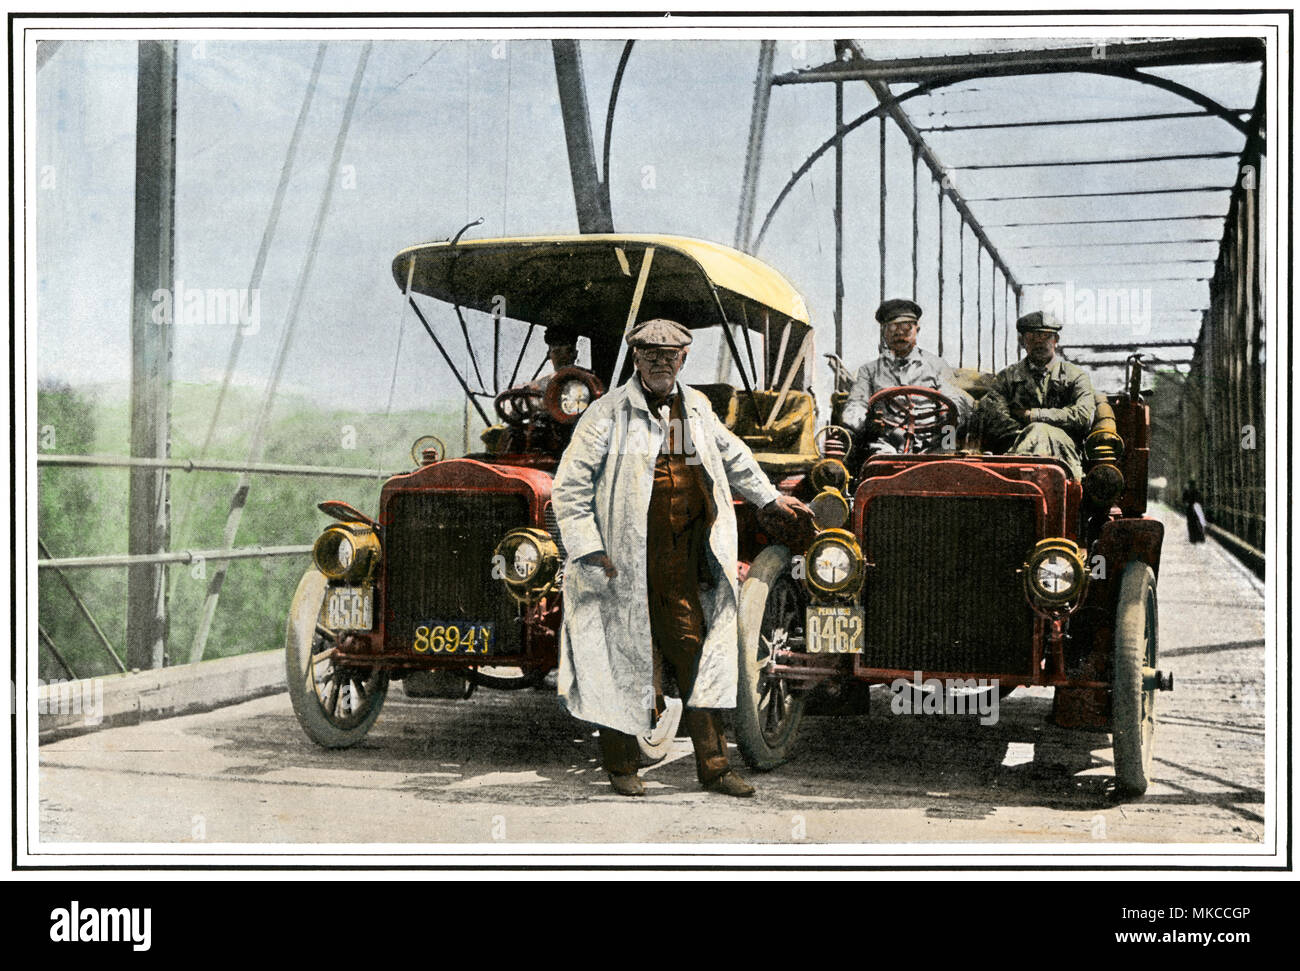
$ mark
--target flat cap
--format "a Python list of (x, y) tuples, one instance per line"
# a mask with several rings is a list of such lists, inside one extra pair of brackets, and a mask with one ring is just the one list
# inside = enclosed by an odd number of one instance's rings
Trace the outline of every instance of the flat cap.
[(1016, 328), (1019, 333), (1038, 331), (1044, 331), (1059, 334), (1062, 326), (1059, 320), (1050, 313), (1042, 311), (1035, 311), (1019, 317), (1016, 323)]
[(677, 322), (660, 317), (637, 324), (626, 338), (630, 347), (662, 347), (681, 348), (691, 345), (693, 338), (688, 328)]
[(922, 308), (912, 300), (899, 298), (884, 300), (879, 306), (876, 312), (875, 317), (878, 323), (884, 324), (892, 320), (903, 318), (908, 318), (918, 321), (922, 314)]

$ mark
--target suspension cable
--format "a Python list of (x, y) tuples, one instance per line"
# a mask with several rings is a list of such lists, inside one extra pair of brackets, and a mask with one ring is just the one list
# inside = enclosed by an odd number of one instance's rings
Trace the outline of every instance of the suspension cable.
[[(332, 154), (326, 183), (316, 214), (308, 249), (293, 292), (285, 326), (259, 414), (253, 428), (249, 450), (249, 463), (259, 461), (264, 447), (264, 438), (271, 410), (291, 345), (306, 288), (311, 275), (337, 179), (337, 174), (373, 42), (367, 40), (360, 54)], [(195, 663), (202, 659), (226, 571), (224, 560), (218, 567), (210, 581), (202, 615), (191, 647), (190, 662)], [(232, 549), (243, 513), (250, 485), (250, 477), (246, 473), (241, 476), (231, 501), (223, 536), (223, 549)]]

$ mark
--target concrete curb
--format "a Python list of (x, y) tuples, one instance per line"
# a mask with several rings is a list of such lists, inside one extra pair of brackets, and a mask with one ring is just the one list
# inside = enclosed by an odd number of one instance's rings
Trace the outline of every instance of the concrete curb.
[(280, 649), (184, 665), (94, 679), (54, 682), (41, 686), (37, 693), (39, 737), (44, 741), (96, 731), (103, 728), (210, 710), (285, 690), (284, 652)]

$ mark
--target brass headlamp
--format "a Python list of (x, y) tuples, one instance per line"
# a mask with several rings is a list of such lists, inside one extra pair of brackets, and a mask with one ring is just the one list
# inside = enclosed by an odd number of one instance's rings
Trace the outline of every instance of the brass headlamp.
[(354, 583), (370, 579), (374, 574), (380, 560), (380, 542), (374, 528), (364, 523), (356, 522), (342, 522), (328, 526), (313, 546), (313, 558), (318, 570), (331, 580), (342, 580)]
[(1035, 606), (1047, 612), (1072, 610), (1082, 600), (1089, 578), (1084, 551), (1074, 542), (1065, 538), (1047, 538), (1035, 545), (1022, 569), (1027, 595)]
[(861, 586), (865, 575), (865, 561), (857, 540), (850, 531), (838, 528), (824, 530), (816, 536), (806, 551), (804, 581), (812, 594), (827, 598), (841, 598), (853, 596)]
[(558, 545), (546, 530), (530, 527), (522, 527), (509, 531), (496, 547), (494, 559), (503, 568), (501, 578), (511, 596), (521, 603), (534, 603), (553, 589), (560, 562)]

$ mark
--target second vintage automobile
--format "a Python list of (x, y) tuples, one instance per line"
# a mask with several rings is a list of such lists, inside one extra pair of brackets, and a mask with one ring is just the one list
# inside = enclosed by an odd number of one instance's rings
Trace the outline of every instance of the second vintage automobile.
[[(871, 685), (910, 683), (1006, 693), (1021, 685), (1052, 686), (1058, 726), (1112, 732), (1116, 789), (1123, 795), (1141, 795), (1151, 781), (1156, 692), (1172, 688), (1173, 678), (1156, 667), (1158, 628), (1156, 590), (1164, 526), (1146, 515), (1150, 417), (1141, 393), (1141, 361), (1133, 359), (1123, 393), (1097, 396), (1097, 417), (1084, 445), (1086, 472), (1081, 482), (1056, 458), (982, 452), (977, 430), (959, 442), (953, 401), (925, 387), (885, 388), (869, 401), (869, 420), (900, 444), (899, 454), (875, 454), (850, 475), (852, 435), (833, 424), (817, 434), (823, 456), (807, 475), (782, 484), (811, 503), (821, 531), (805, 550), (772, 544), (752, 562), (740, 601), (741, 680), (737, 711), (737, 742), (750, 766), (771, 770), (793, 755), (801, 721), (810, 704), (852, 696), (861, 706)], [(967, 389), (978, 398), (989, 388), (991, 375), (965, 374)], [(921, 451), (951, 428), (951, 448)], [(833, 396), (832, 423), (847, 395)]]

